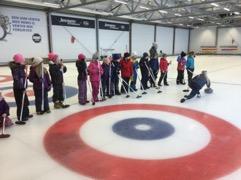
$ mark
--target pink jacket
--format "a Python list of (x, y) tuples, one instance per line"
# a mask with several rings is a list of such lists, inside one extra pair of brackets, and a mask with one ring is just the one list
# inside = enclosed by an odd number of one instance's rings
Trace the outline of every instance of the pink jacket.
[(99, 62), (97, 61), (92, 60), (89, 65), (87, 71), (88, 69), (88, 73), (90, 77), (90, 81), (93, 82), (100, 81), (100, 78), (103, 73), (103, 70)]

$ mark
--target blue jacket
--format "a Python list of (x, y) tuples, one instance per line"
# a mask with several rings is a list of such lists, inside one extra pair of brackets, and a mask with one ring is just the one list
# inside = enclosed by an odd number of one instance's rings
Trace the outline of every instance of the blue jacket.
[(186, 66), (187, 69), (194, 69), (194, 58), (192, 56), (188, 56)]
[(150, 59), (149, 63), (150, 67), (153, 72), (158, 72), (159, 68), (159, 64), (158, 59)]
[(210, 87), (211, 84), (209, 79), (202, 74), (195, 76), (191, 81), (191, 85), (197, 87), (195, 88), (200, 89), (205, 85), (208, 87)]
[(135, 61), (133, 64), (133, 78), (134, 80), (137, 79), (137, 70), (139, 67), (139, 65), (138, 61)]

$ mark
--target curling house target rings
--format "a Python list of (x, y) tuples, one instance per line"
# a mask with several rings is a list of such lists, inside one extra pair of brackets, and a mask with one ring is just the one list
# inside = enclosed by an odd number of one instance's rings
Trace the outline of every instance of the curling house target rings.
[[(172, 106), (148, 104), (126, 104), (122, 105), (116, 105), (100, 107), (87, 110), (76, 113), (65, 118), (54, 124), (47, 132), (44, 138), (44, 145), (49, 155), (54, 159), (66, 167), (83, 175), (91, 177), (95, 179), (116, 179), (120, 180), (127, 179), (175, 179), (178, 177), (179, 180), (190, 179), (214, 179), (228, 174), (240, 168), (241, 164), (241, 144), (240, 140), (241, 136), (241, 132), (238, 128), (219, 118), (203, 112)], [(86, 144), (79, 135), (79, 131), (82, 126), (92, 118), (111, 112), (126, 111), (131, 110), (141, 110), (162, 111), (175, 114), (182, 115), (197, 121), (206, 127), (209, 131), (211, 135), (211, 139), (207, 146), (199, 151), (189, 155), (167, 159), (153, 159), (149, 160), (125, 158), (105, 153)], [(148, 127), (143, 126), (144, 130), (148, 130)]]

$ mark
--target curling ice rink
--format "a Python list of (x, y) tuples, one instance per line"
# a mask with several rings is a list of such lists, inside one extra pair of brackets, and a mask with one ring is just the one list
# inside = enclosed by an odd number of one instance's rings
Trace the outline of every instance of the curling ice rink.
[[(30, 109), (35, 118), (29, 120), (25, 126), (14, 125), (5, 131), (12, 136), (8, 139), (0, 139), (0, 180), (79, 180), (92, 179), (115, 180), (139, 180), (143, 179), (154, 180), (208, 180), (212, 179), (227, 180), (241, 180), (241, 113), (240, 109), (241, 101), (241, 56), (197, 56), (195, 74), (199, 73), (203, 70), (207, 70), (214, 93), (206, 95), (202, 89), (201, 98), (195, 98), (182, 104), (178, 101), (186, 94), (182, 90), (188, 86), (175, 85), (176, 72), (176, 57), (169, 57), (173, 64), (169, 66), (168, 81), (171, 86), (161, 86), (162, 94), (157, 94), (157, 89), (149, 89), (147, 95), (143, 95), (141, 99), (136, 99), (136, 94), (132, 93), (130, 99), (123, 96), (117, 96), (95, 105), (79, 106), (76, 93), (77, 83), (77, 71), (74, 63), (66, 63), (68, 70), (65, 76), (65, 82), (67, 86), (67, 95), (71, 96), (65, 101), (71, 105), (68, 109), (60, 110), (54, 110), (51, 102), (52, 113), (38, 117), (35, 113), (35, 109), (32, 105)], [(9, 67), (0, 67), (0, 88), (8, 103), (15, 102), (11, 92), (12, 82), (5, 77), (10, 75)], [(11, 117), (15, 122), (15, 107), (11, 107)], [(29, 87), (29, 99), (33, 101), (32, 87)], [(141, 90), (136, 92), (140, 94)], [(88, 97), (91, 97), (89, 92)]]

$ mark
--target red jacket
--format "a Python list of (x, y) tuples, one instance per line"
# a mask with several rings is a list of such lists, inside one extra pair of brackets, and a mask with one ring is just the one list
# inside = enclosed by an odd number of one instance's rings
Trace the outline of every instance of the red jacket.
[(133, 72), (133, 64), (130, 59), (126, 60), (125, 59), (121, 59), (120, 63), (121, 71), (121, 77), (124, 78), (130, 78), (132, 76)]
[(164, 73), (168, 71), (168, 67), (169, 63), (168, 62), (165, 58), (161, 58), (160, 61), (160, 71)]

